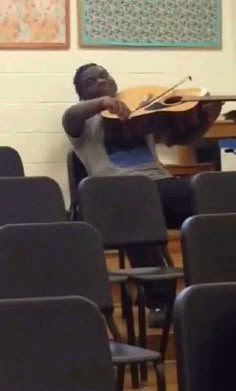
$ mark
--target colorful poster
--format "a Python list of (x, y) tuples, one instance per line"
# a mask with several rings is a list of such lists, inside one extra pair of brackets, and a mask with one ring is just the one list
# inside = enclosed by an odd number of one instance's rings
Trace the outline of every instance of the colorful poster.
[(64, 48), (69, 47), (69, 0), (0, 0), (0, 48)]

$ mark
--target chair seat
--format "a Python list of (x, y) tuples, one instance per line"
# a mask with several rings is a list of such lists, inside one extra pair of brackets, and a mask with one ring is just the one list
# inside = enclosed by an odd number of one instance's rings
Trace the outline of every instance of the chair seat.
[(112, 355), (112, 360), (113, 364), (125, 364), (132, 363), (151, 362), (155, 361), (160, 363), (161, 359), (161, 354), (158, 352), (141, 348), (142, 347), (128, 345), (126, 344), (110, 341), (110, 348)]
[(131, 279), (133, 279), (141, 281), (164, 280), (169, 279), (175, 279), (182, 278), (184, 274), (183, 273), (183, 269), (181, 268), (169, 267), (147, 267), (143, 268), (121, 269), (119, 270), (111, 273), (111, 275), (124, 275)]
[(113, 274), (113, 272), (110, 273), (109, 271), (109, 279), (110, 283), (122, 283), (127, 281), (128, 280), (128, 276), (124, 275), (119, 275)]
[(109, 274), (114, 275), (123, 275), (127, 276), (139, 274), (149, 274), (157, 272), (160, 268), (161, 267), (136, 267), (138, 268), (124, 269), (120, 269), (116, 271), (113, 271)]

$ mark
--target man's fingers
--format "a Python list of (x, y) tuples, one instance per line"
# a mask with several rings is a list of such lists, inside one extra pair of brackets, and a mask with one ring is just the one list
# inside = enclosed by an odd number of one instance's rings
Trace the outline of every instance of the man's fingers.
[(118, 116), (119, 114), (120, 119), (125, 120), (127, 120), (129, 117), (131, 112), (130, 111), (128, 107), (122, 102), (118, 102), (119, 106), (119, 111)]
[(124, 103), (120, 101), (114, 99), (111, 103), (109, 109), (109, 110), (112, 114), (116, 114), (121, 120), (127, 120), (129, 117), (131, 113), (131, 112), (127, 105)]

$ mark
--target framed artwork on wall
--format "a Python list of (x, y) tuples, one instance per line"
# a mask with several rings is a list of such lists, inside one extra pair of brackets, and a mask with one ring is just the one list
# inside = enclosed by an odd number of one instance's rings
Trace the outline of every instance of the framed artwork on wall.
[(83, 47), (137, 47), (156, 48), (160, 47), (189, 48), (221, 48), (221, 0), (107, 0), (78, 0), (79, 10), (79, 44)]
[(69, 12), (70, 0), (0, 0), (0, 49), (67, 49), (70, 45), (70, 19)]

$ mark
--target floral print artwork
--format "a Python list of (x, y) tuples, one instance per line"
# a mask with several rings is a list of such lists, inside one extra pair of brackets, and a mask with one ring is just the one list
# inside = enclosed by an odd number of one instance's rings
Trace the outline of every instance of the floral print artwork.
[(68, 7), (67, 0), (0, 0), (0, 46), (13, 47), (17, 47), (22, 45), (26, 47), (36, 45), (55, 46), (65, 45), (67, 36), (67, 28), (66, 23)]
[(220, 29), (221, 31), (220, 11), (221, 7), (220, 0), (80, 0), (82, 4), (82, 43), (94, 45), (154, 46), (165, 46), (216, 47), (220, 45)]

